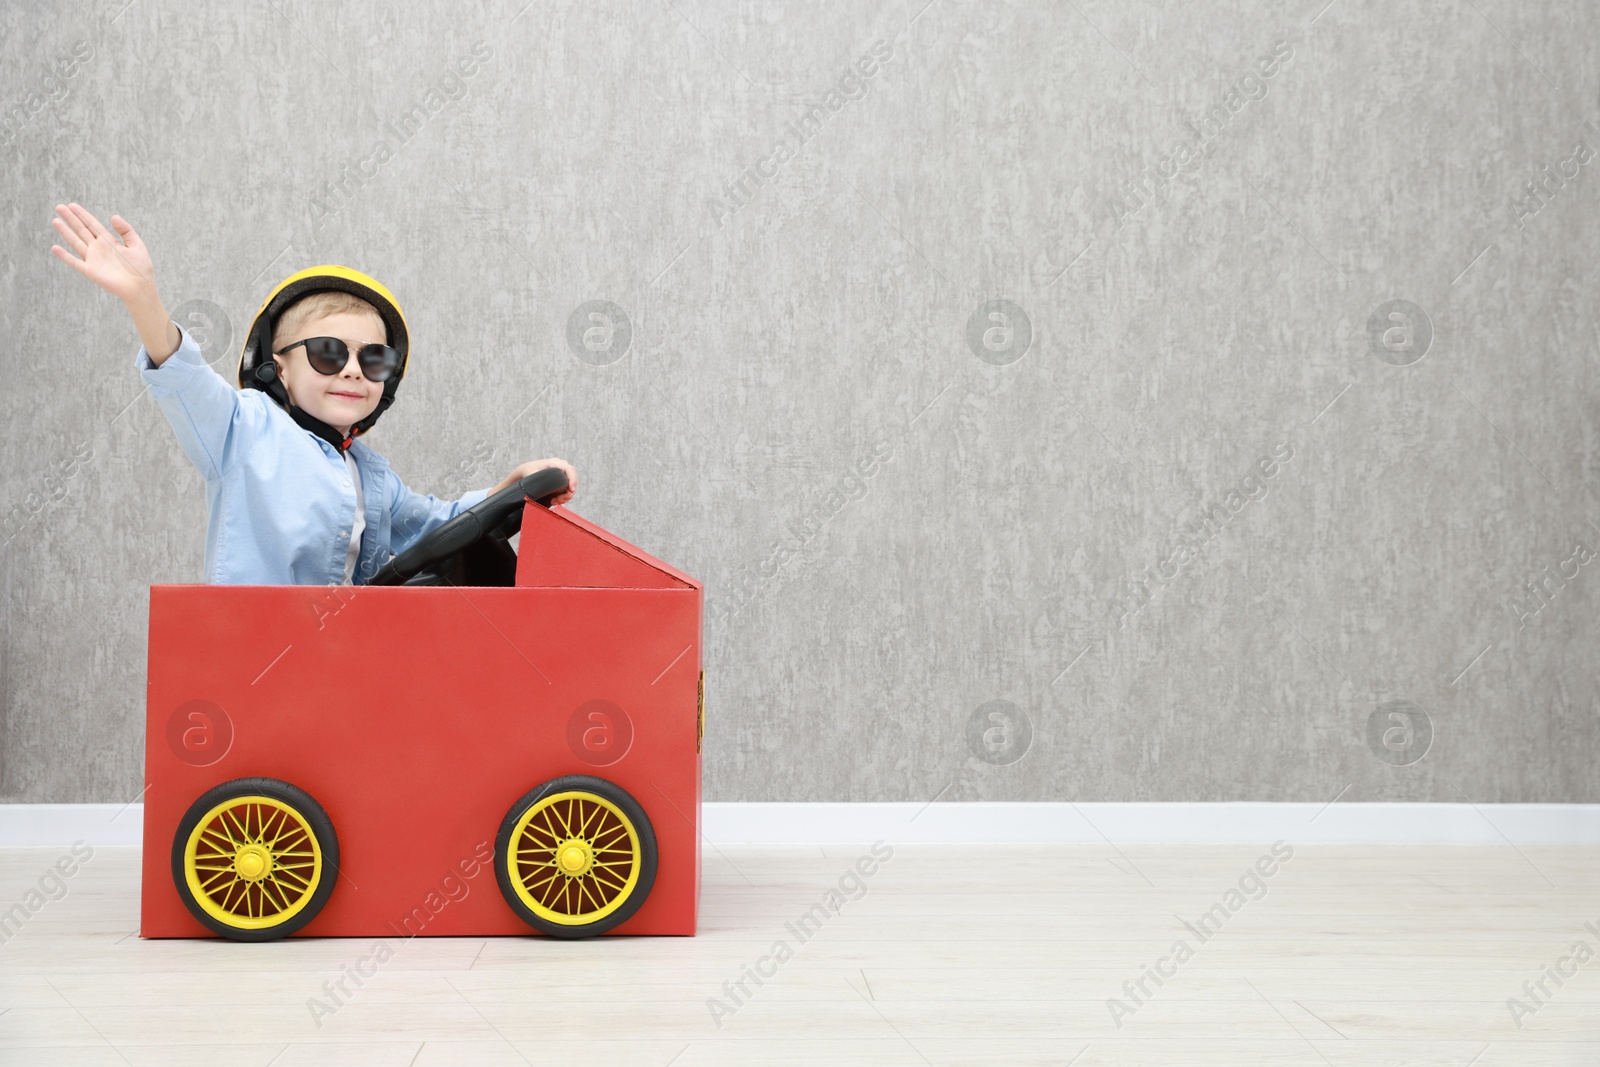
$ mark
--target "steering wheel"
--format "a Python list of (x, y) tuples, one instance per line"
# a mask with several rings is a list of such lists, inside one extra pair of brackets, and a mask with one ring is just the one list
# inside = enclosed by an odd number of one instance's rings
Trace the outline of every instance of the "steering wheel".
[(569, 487), (566, 473), (558, 467), (540, 469), (445, 522), (381, 567), (367, 584), (376, 586), (399, 585), (514, 585), (517, 555), (508, 540), (520, 531), (526, 498), (544, 505)]

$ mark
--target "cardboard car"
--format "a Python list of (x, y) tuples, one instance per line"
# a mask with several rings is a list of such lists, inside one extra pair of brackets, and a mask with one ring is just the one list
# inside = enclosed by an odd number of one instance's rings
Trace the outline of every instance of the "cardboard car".
[(699, 891), (700, 751), (703, 732), (702, 585), (568, 509), (538, 503), (566, 487), (563, 473), (544, 469), (430, 532), (365, 585), (344, 587), (161, 585), (151, 586), (141, 926), (145, 938), (208, 937), (260, 942), (288, 936), (695, 934)]

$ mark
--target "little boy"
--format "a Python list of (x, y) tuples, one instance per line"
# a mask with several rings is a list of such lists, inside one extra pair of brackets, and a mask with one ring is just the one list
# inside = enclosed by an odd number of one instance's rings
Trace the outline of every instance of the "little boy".
[(206, 478), (208, 517), (205, 557), (206, 581), (218, 584), (362, 584), (392, 557), (453, 516), (539, 469), (554, 466), (566, 471), (569, 487), (551, 503), (570, 501), (577, 486), (576, 472), (566, 461), (554, 458), (521, 464), (494, 489), (470, 491), (453, 503), (410, 491), (381, 456), (357, 440), (391, 404), (406, 367), (410, 340), (398, 304), (385, 287), (362, 273), (336, 266), (313, 268), (285, 279), (266, 301), (246, 337), (238, 390), (209, 367), (193, 339), (170, 319), (157, 294), (151, 258), (132, 226), (119, 216), (111, 217), (122, 243), (80, 205), (57, 206), (52, 224), (78, 255), (52, 245), (54, 254), (125, 303), (143, 341), (135, 362), (187, 455)]

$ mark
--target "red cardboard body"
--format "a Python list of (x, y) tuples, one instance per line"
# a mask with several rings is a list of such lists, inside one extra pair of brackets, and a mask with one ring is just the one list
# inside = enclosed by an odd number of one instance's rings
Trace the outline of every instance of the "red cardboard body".
[(341, 851), (340, 877), (326, 908), (295, 936), (471, 936), (533, 934), (502, 898), (489, 857), (501, 821), (517, 798), (545, 780), (574, 772), (606, 778), (629, 792), (647, 813), (660, 851), (655, 883), (642, 907), (612, 934), (695, 934), (699, 881), (702, 586), (568, 510), (526, 504), (515, 587), (151, 586), (141, 936), (214, 937), (186, 910), (172, 882), (173, 836), (186, 809), (207, 790), (230, 779), (259, 776), (283, 779), (309, 792), (332, 818)]

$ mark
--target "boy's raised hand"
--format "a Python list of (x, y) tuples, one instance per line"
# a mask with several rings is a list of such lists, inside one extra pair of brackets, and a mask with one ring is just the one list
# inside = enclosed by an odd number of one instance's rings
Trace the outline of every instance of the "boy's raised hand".
[(51, 251), (85, 277), (128, 304), (154, 293), (155, 285), (153, 265), (148, 250), (131, 225), (119, 215), (113, 215), (111, 221), (122, 241), (110, 232), (87, 210), (75, 203), (55, 206), (58, 217), (51, 220), (53, 226), (77, 255), (73, 255), (58, 245), (53, 245)]

